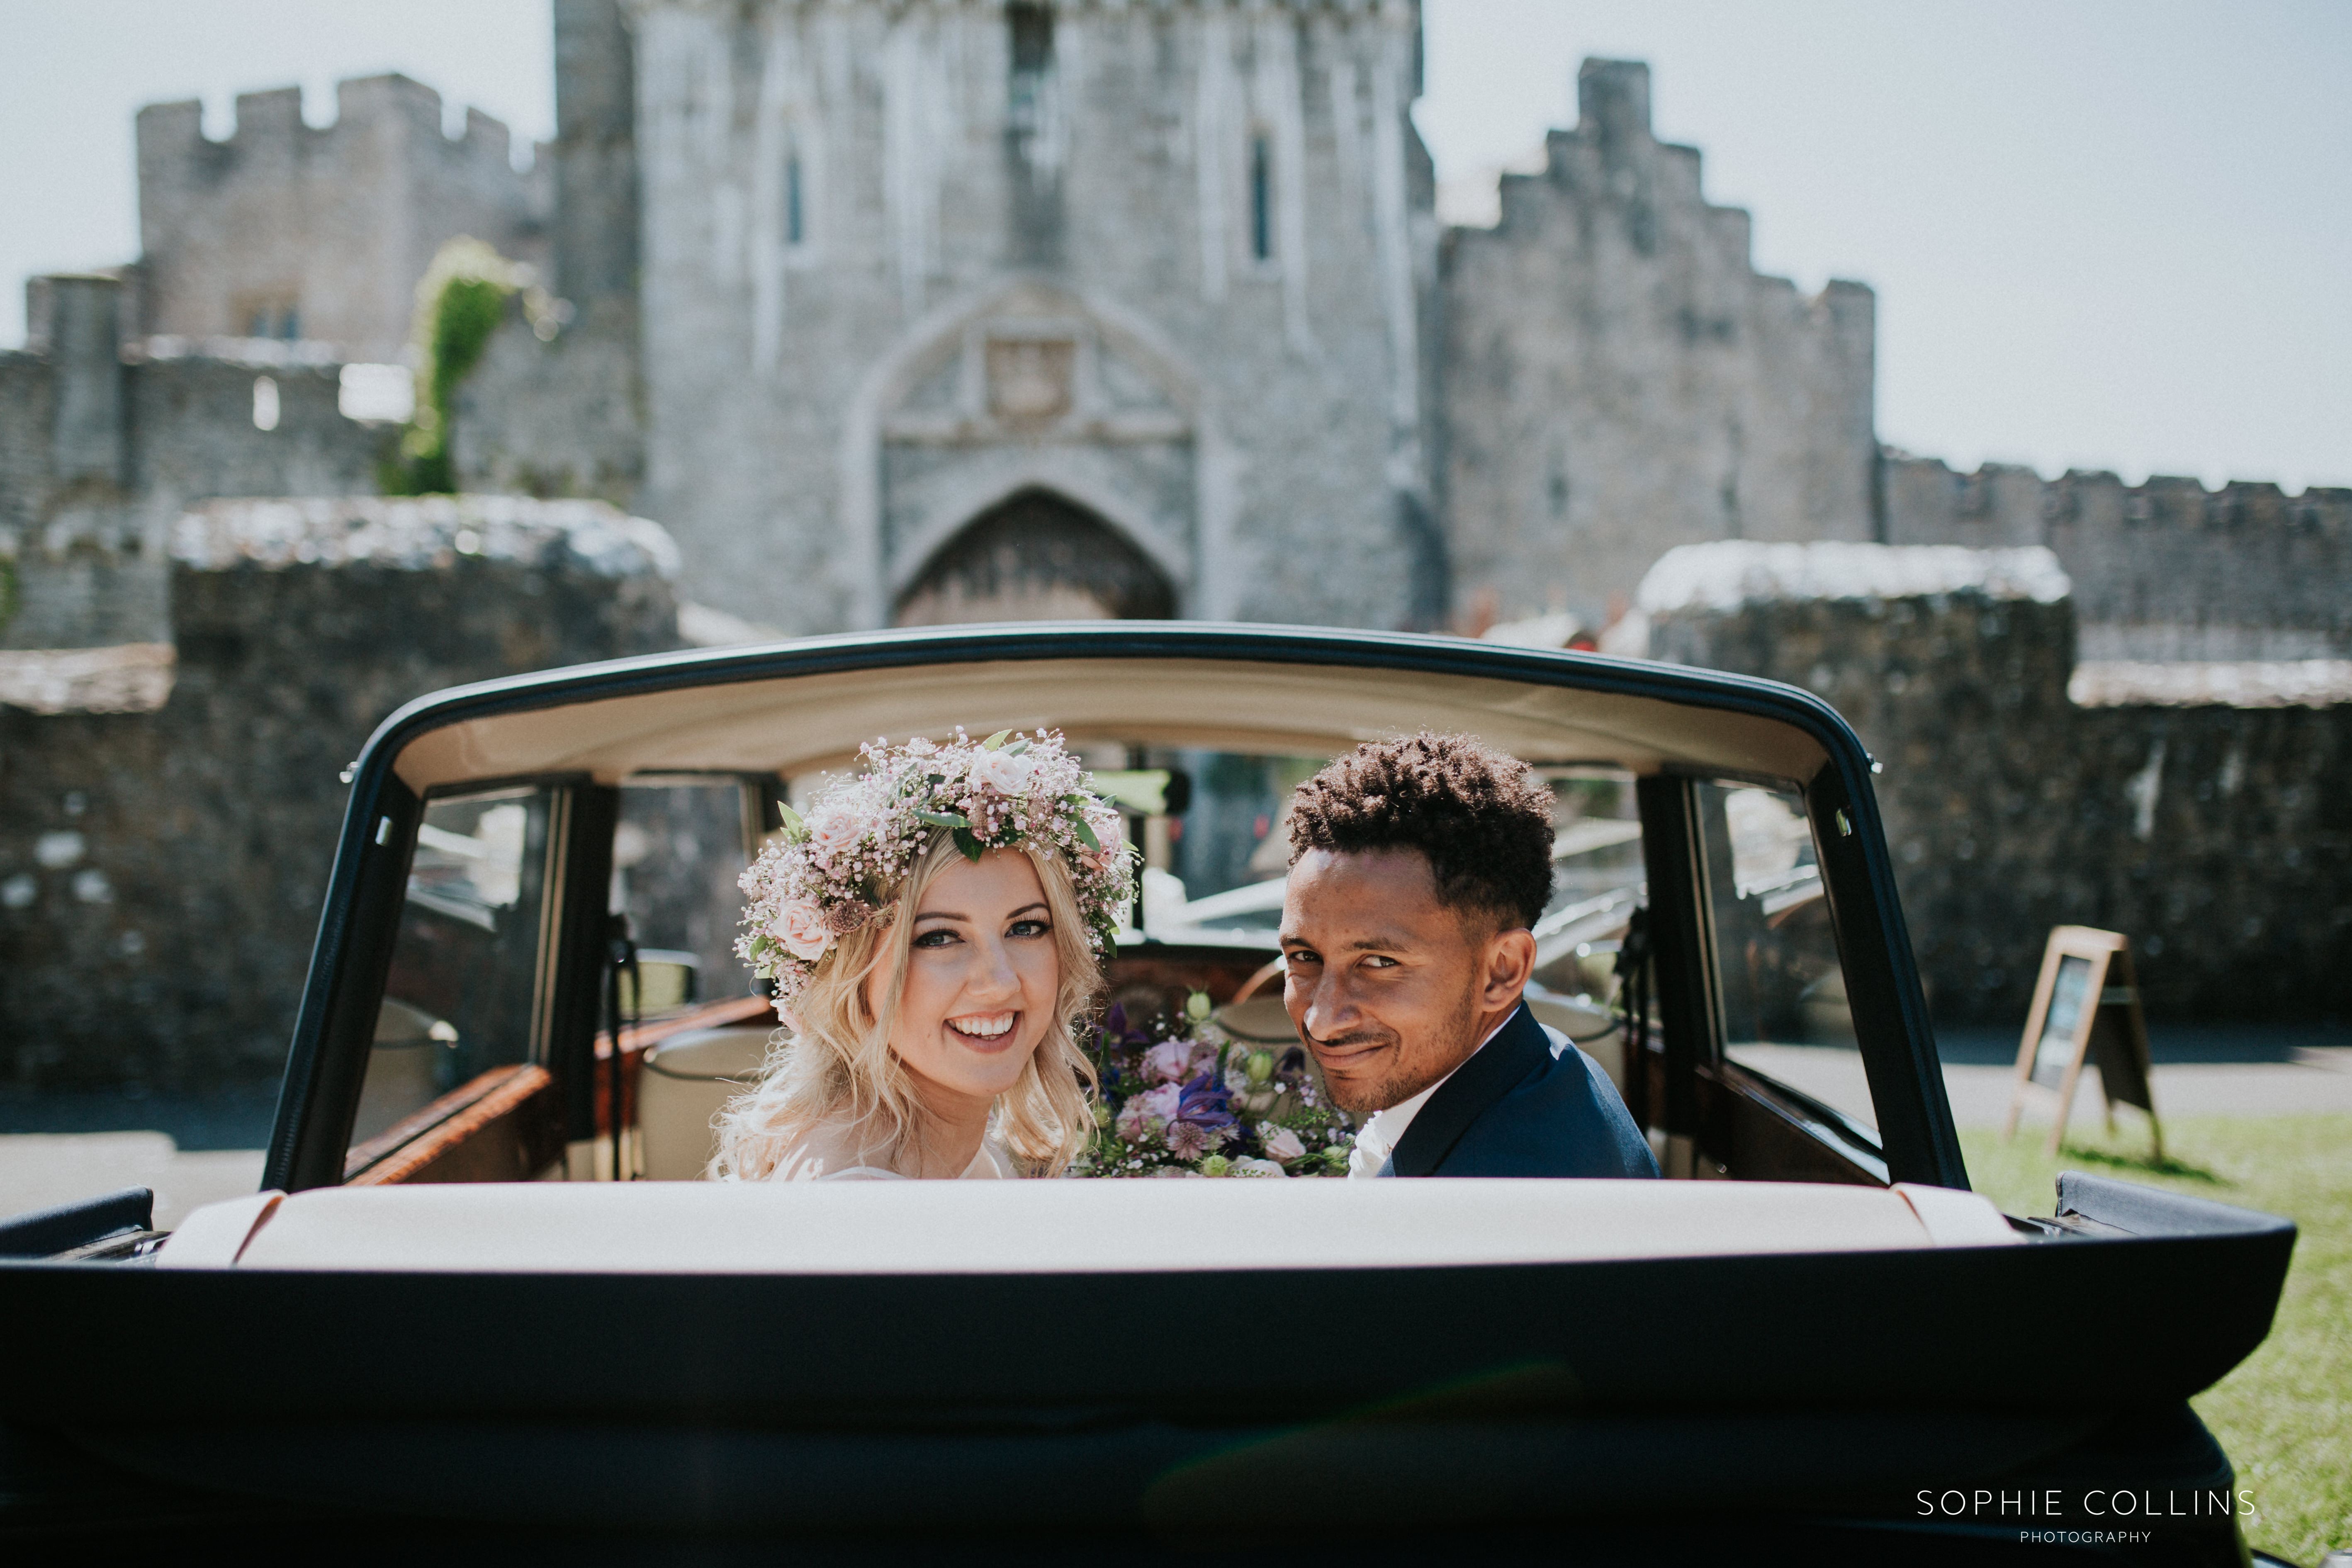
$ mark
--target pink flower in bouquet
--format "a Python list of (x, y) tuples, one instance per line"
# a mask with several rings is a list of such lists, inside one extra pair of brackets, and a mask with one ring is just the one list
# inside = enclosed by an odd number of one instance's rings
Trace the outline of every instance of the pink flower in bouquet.
[(1181, 1085), (1164, 1084), (1129, 1100), (1121, 1110), (1118, 1119), (1118, 1127), (1120, 1137), (1129, 1142), (1142, 1142), (1158, 1128), (1164, 1128), (1175, 1119), (1181, 1099)]
[(1261, 1127), (1260, 1140), (1267, 1156), (1276, 1162), (1286, 1164), (1303, 1156), (1307, 1150), (1295, 1131), (1276, 1126)]
[(1183, 1039), (1171, 1039), (1152, 1047), (1145, 1052), (1141, 1066), (1146, 1079), (1156, 1084), (1180, 1084), (1193, 1076), (1194, 1042)]
[(814, 900), (800, 899), (787, 901), (780, 910), (773, 935), (796, 958), (814, 963), (831, 948), (834, 939), (824, 910)]
[(1211, 1146), (1210, 1131), (1196, 1121), (1180, 1120), (1169, 1123), (1164, 1137), (1171, 1152), (1180, 1159), (1190, 1160), (1206, 1152)]

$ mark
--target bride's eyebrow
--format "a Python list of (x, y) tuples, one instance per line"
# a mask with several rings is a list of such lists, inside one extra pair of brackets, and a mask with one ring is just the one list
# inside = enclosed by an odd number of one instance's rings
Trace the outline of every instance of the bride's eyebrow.
[(970, 917), (958, 912), (936, 910), (926, 910), (919, 913), (914, 919), (918, 921), (931, 920), (943, 920), (968, 923)]
[(1013, 919), (1025, 915), (1034, 910), (1047, 910), (1048, 906), (1041, 900), (1024, 906), (1010, 912), (1005, 918)]

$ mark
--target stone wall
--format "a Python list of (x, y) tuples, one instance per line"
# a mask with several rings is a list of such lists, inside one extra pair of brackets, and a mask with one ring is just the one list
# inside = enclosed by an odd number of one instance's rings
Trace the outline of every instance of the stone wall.
[[(194, 501), (224, 495), (371, 493), (389, 433), (346, 418), (339, 411), (339, 369), (278, 352), (256, 360), (192, 357), (126, 359), (121, 349), (122, 283), (112, 277), (36, 278), (28, 286), (28, 347), (0, 354), (0, 557), (16, 583), (13, 603), (0, 604), (0, 650), (78, 648), (168, 640), (169, 542), (173, 521)], [(258, 426), (257, 400), (266, 396), (270, 428)]]
[(428, 500), (214, 503), (176, 526), (169, 585), (177, 677), (163, 707), (152, 713), (38, 715), (0, 706), (0, 1074), (26, 1087), (100, 1082), (186, 1086), (275, 1072), (283, 1063), (348, 792), (338, 777), (376, 724), (406, 700), (454, 683), (676, 646), (675, 555), (661, 531), (591, 503)]
[(2314, 488), (2294, 498), (2266, 483), (2233, 483), (2211, 492), (2195, 479), (2158, 477), (2130, 487), (2107, 472), (2072, 472), (2048, 482), (2027, 468), (1990, 463), (1973, 473), (1956, 473), (1940, 461), (1889, 450), (1885, 457), (1885, 542), (1895, 544), (1945, 543), (1985, 547), (2043, 544), (2053, 550), (2074, 583), (2082, 658), (2166, 661), (2304, 659), (2352, 655), (2352, 489)]
[(1502, 177), (1497, 226), (1451, 231), (1444, 249), (1442, 356), (1445, 497), (1458, 608), (1485, 605), (1504, 621), (1562, 608), (1594, 625), (1669, 546), (1714, 539), (1873, 539), (1874, 296), (1863, 285), (1834, 281), (1813, 299), (1751, 268), (1748, 214), (1706, 203), (1697, 150), (1658, 142), (1650, 129), (1648, 67), (1634, 62), (1586, 60), (1579, 78), (1580, 125), (1549, 135), (1544, 174)]
[(2121, 931), (2132, 938), (2150, 1015), (2165, 1019), (2343, 1019), (2352, 1009), (2352, 690), (2336, 689), (2275, 707), (2128, 702), (2081, 707), (2067, 696), (2075, 664), (2076, 608), (2054, 560), (2043, 548), (1986, 552), (1855, 546), (1759, 548), (1720, 544), (1680, 551), (1662, 561), (1642, 589), (1657, 657), (1804, 685), (1843, 712), (1885, 770), (1875, 782), (1916, 948), (1939, 1018), (2016, 1024), (2023, 1017), (2049, 927), (2070, 922)]
[(235, 133), (219, 142), (203, 135), (201, 104), (194, 100), (149, 105), (137, 117), (144, 314), (135, 332), (197, 338), (307, 339), (336, 346), (334, 358), (396, 362), (409, 335), (415, 286), (439, 246), (466, 233), (519, 258), (543, 262), (547, 178), (541, 169), (520, 174), (511, 167), (509, 130), (498, 121), (469, 109), (461, 138), (444, 135), (440, 94), (403, 76), (390, 75), (339, 82), (336, 122), (317, 130), (303, 123), (299, 88), (238, 95)]

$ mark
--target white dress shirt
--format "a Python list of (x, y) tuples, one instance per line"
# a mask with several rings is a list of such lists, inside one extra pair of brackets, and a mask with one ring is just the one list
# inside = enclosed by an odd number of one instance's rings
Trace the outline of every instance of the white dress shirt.
[[(1389, 1163), (1414, 1118), (1439, 1089), (1504, 1027), (1517, 1010), (1517, 1005), (1480, 1040), (1478, 1047), (1444, 1078), (1398, 1105), (1376, 1111), (1359, 1131), (1349, 1156), (1348, 1178), (1353, 1180), (1376, 1179)], [(1565, 1035), (1541, 1025), (1551, 1042), (1555, 1058), (1567, 1041)]]

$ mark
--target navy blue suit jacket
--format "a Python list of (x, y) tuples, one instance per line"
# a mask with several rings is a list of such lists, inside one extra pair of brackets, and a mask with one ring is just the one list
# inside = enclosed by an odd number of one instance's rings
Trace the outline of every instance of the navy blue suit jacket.
[(1440, 1087), (1409, 1124), (1384, 1173), (1399, 1176), (1491, 1177), (1656, 1177), (1660, 1173), (1648, 1144), (1602, 1068), (1572, 1044), (1554, 1056), (1550, 1039), (1523, 1002), (1497, 1032)]

